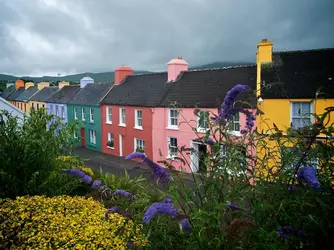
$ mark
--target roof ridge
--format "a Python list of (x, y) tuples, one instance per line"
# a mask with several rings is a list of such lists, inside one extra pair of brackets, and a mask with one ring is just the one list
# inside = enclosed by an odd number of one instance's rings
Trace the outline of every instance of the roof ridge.
[(249, 68), (254, 67), (257, 65), (255, 64), (249, 64), (245, 65), (242, 65), (230, 66), (214, 68), (198, 69), (196, 69), (185, 71), (182, 72), (194, 72), (209, 71), (213, 71), (224, 70), (238, 68)]
[(143, 73), (135, 74), (127, 75), (131, 77), (132, 76), (136, 76), (151, 75), (165, 74), (168, 72), (166, 71), (160, 71), (162, 72), (157, 72)]
[(333, 50), (334, 52), (334, 48), (320, 48), (316, 49), (312, 49), (298, 50), (287, 50), (277, 51), (273, 51), (273, 54), (278, 53), (300, 53), (309, 52), (322, 51)]

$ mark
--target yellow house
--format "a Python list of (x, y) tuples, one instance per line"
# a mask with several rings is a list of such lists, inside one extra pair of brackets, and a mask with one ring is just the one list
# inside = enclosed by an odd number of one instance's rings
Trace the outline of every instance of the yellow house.
[[(327, 107), (334, 107), (334, 48), (324, 49), (273, 52), (273, 43), (265, 39), (260, 42), (257, 47), (256, 61), (257, 65), (257, 106), (260, 111), (257, 117), (257, 129), (263, 136), (267, 136), (266, 143), (257, 146), (258, 158), (261, 159), (268, 156), (268, 167), (276, 167), (280, 166), (281, 148), (277, 148), (277, 143), (270, 141), (269, 136), (281, 130), (283, 133), (289, 129), (300, 129), (315, 122), (315, 115), (319, 115), (324, 113)], [(310, 165), (317, 165), (316, 159), (309, 159)], [(333, 124), (334, 120), (334, 115), (331, 115), (328, 125)], [(294, 144), (289, 142), (286, 146), (291, 148)]]
[(50, 98), (60, 89), (65, 86), (69, 86), (69, 82), (63, 81), (58, 84), (58, 88), (57, 86), (52, 86), (50, 87), (48, 82), (40, 82), (38, 85), (39, 90), (30, 100), (28, 104), (29, 104), (29, 109), (33, 108), (34, 109), (38, 109), (42, 108), (46, 109), (46, 101)]
[(38, 89), (33, 82), (27, 82), (26, 84), (25, 82), (24, 91), (20, 95), (15, 98), (16, 103), (17, 107), (23, 111), (28, 113), (29, 108), (27, 104), (30, 98), (36, 93), (37, 93)]

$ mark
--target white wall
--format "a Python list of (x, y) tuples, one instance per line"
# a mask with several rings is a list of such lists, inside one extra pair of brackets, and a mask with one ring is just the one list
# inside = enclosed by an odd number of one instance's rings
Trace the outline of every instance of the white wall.
[(0, 110), (7, 110), (13, 116), (15, 116), (20, 118), (22, 119), (18, 119), (19, 124), (22, 124), (23, 122), (24, 117), (25, 117), (29, 116), (26, 114), (21, 110), (17, 108), (10, 103), (8, 102), (4, 99), (0, 97)]

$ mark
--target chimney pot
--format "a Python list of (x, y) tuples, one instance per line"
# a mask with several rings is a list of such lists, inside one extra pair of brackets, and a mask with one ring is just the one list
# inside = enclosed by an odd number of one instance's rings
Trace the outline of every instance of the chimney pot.
[(173, 59), (167, 63), (168, 79), (168, 81), (175, 81), (179, 75), (182, 71), (188, 71), (188, 63), (180, 57), (175, 58), (177, 59)]
[(129, 75), (132, 75), (133, 73), (133, 69), (129, 67), (123, 65), (123, 66), (118, 67), (115, 71), (114, 76), (114, 81), (115, 85), (117, 85), (121, 84), (124, 79)]

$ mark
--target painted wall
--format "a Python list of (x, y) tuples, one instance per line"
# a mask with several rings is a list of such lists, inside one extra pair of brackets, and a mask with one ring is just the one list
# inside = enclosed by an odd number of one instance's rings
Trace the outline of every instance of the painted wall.
[[(69, 104), (67, 108), (68, 121), (71, 122), (71, 121), (75, 121), (74, 116), (74, 108), (77, 108), (77, 116), (79, 123), (79, 129), (78, 133), (79, 139), (81, 136), (81, 130), (83, 127), (85, 134), (85, 147), (91, 150), (99, 151), (101, 152), (102, 151), (101, 144), (101, 120), (100, 107), (98, 106), (81, 105), (77, 105)], [(96, 143), (95, 145), (91, 143), (90, 142), (90, 137), (89, 130), (95, 130), (96, 132)], [(94, 111), (94, 121), (90, 123), (90, 111), (91, 107)], [(85, 108), (86, 116), (85, 121), (82, 120), (82, 108)], [(80, 146), (81, 144), (81, 140), (79, 140), (80, 142)]]
[[(55, 111), (57, 106), (58, 108), (58, 117), (62, 116), (61, 115), (61, 107), (64, 107), (64, 116), (66, 116), (62, 118), (62, 121), (65, 123), (69, 122), (68, 121), (67, 110), (67, 106), (66, 104), (52, 103), (46, 103), (46, 107), (48, 114), (51, 114), (56, 115)], [(51, 112), (51, 105), (53, 108), (53, 112)]]
[[(117, 156), (120, 156), (120, 149), (119, 145), (120, 141), (119, 135), (123, 136), (122, 137), (122, 156), (124, 157), (133, 152), (134, 152), (134, 137), (145, 141), (145, 154), (152, 159), (153, 157), (152, 138), (152, 132), (153, 128), (152, 123), (152, 113), (151, 108), (143, 107), (124, 106), (108, 105), (102, 105), (101, 107), (102, 145), (102, 151), (105, 153)], [(135, 112), (136, 108), (142, 110), (142, 117), (143, 129), (141, 130), (135, 128)], [(119, 126), (120, 114), (120, 108), (126, 108), (126, 127)], [(112, 107), (112, 124), (106, 124), (106, 107)], [(113, 133), (114, 139), (114, 148), (107, 148), (108, 136), (109, 132)]]
[[(280, 129), (284, 131), (290, 126), (291, 119), (290, 106), (290, 102), (311, 102), (311, 99), (264, 99), (264, 101), (258, 106), (264, 114), (258, 116), (257, 120), (259, 131), (263, 131), (265, 132), (273, 128), (273, 122)], [(314, 111), (317, 115), (321, 114), (325, 112), (325, 108), (332, 106), (334, 106), (334, 99), (318, 99), (313, 102)], [(331, 118), (330, 124), (334, 122), (334, 117)]]

